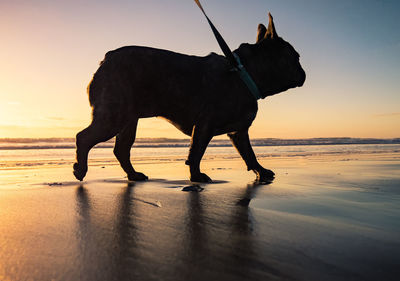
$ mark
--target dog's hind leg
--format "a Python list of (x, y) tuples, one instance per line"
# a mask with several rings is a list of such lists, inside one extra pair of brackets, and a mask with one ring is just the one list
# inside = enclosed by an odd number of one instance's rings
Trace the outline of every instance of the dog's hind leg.
[(257, 181), (262, 182), (267, 182), (271, 181), (274, 177), (274, 173), (270, 170), (266, 169), (261, 166), (257, 160), (253, 150), (249, 139), (248, 130), (237, 131), (233, 133), (229, 133), (228, 135), (232, 142), (234, 146), (238, 151), (241, 156), (245, 162), (248, 170), (252, 170), (257, 176)]
[(91, 148), (92, 148), (97, 144), (108, 140), (115, 136), (118, 130), (113, 124), (109, 124), (106, 122), (97, 121), (93, 120), (91, 124), (85, 129), (80, 132), (76, 136), (76, 158), (77, 162), (73, 166), (74, 171), (73, 172), (75, 176), (78, 180), (82, 181), (85, 176), (87, 172), (88, 167), (87, 166), (88, 154)]
[(190, 180), (194, 182), (212, 182), (211, 178), (210, 178), (205, 174), (200, 172), (200, 162), (203, 156), (208, 144), (211, 140), (213, 136), (211, 132), (207, 126), (199, 126), (197, 125), (193, 127), (193, 129), (191, 142), (188, 159), (185, 163), (190, 166)]
[(133, 144), (135, 140), (137, 127), (138, 119), (135, 119), (128, 123), (117, 135), (114, 149), (114, 153), (124, 171), (126, 172), (129, 180), (134, 181), (141, 181), (146, 180), (149, 178), (142, 173), (135, 171), (131, 163), (130, 158), (130, 151)]

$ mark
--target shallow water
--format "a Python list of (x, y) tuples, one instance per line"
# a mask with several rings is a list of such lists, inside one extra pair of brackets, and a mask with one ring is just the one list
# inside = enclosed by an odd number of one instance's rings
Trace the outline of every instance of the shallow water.
[[(399, 159), (400, 148), (400, 144), (354, 144), (352, 145), (318, 145), (262, 146), (254, 146), (253, 148), (258, 158), (285, 157), (300, 157), (327, 156), (335, 155), (342, 156), (342, 161), (347, 161), (352, 159), (346, 156), (362, 154), (389, 154), (391, 158)], [(18, 146), (12, 145), (10, 149), (0, 149), (0, 169), (10, 169), (36, 166), (57, 165), (69, 165), (74, 162), (75, 152), (73, 144), (68, 143), (68, 148), (60, 148), (54, 149), (46, 143), (42, 143), (39, 149), (32, 149), (32, 146), (28, 149), (17, 149)], [(181, 161), (186, 159), (188, 152), (188, 147), (178, 147), (171, 146), (167, 147), (134, 147), (131, 152), (132, 158), (135, 163), (156, 163), (160, 161)], [(90, 151), (89, 156), (89, 163), (94, 164), (92, 165), (109, 163), (118, 164), (112, 152), (112, 147), (106, 148), (95, 148)], [(212, 146), (207, 148), (204, 158), (205, 160), (217, 157), (221, 157), (225, 159), (241, 159), (236, 150), (231, 146)]]

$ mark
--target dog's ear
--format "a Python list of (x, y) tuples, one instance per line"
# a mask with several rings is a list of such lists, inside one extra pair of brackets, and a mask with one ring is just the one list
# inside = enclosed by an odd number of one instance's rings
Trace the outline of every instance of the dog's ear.
[(266, 34), (265, 33), (265, 38), (268, 39), (273, 39), (278, 37), (278, 35), (275, 29), (275, 28), (272, 15), (269, 12), (268, 14), (269, 18), (269, 22)]
[(258, 26), (257, 38), (256, 43), (258, 43), (262, 40), (264, 39), (267, 29), (266, 28), (261, 22)]

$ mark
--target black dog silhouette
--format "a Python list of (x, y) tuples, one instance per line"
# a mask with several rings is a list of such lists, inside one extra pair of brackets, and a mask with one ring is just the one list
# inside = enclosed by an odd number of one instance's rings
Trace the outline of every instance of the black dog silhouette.
[[(224, 56), (213, 53), (205, 57), (191, 56), (148, 47), (128, 46), (108, 52), (94, 76), (88, 88), (89, 100), (93, 110), (93, 119), (91, 125), (76, 135), (76, 157), (77, 161), (74, 165), (74, 175), (80, 181), (86, 176), (88, 152), (93, 146), (116, 136), (114, 152), (129, 180), (146, 180), (147, 176), (134, 170), (130, 160), (130, 151), (135, 139), (138, 119), (157, 116), (165, 118), (185, 134), (191, 136), (191, 142), (189, 154), (186, 164), (190, 166), (190, 181), (210, 183), (211, 179), (205, 174), (200, 172), (200, 162), (207, 146), (213, 136), (227, 133), (249, 169), (255, 172), (259, 181), (267, 181), (274, 176), (273, 172), (262, 167), (258, 162), (250, 144), (248, 130), (257, 113), (257, 101)], [(233, 52), (240, 57), (241, 61), (257, 85), (263, 98), (285, 91), (290, 88), (302, 86), (305, 80), (305, 73), (299, 62), (299, 55), (292, 46), (277, 35), (271, 15), (269, 15), (268, 29), (261, 23), (258, 27), (257, 40), (255, 44), (242, 44)]]

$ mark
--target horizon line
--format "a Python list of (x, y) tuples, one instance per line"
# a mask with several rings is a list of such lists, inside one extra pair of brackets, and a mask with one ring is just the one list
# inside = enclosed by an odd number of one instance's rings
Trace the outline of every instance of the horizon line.
[[(400, 143), (400, 137), (393, 138), (359, 137), (323, 137), (301, 138), (274, 138), (252, 138), (251, 142), (269, 141), (270, 142), (302, 142), (325, 141), (329, 142), (335, 141), (341, 143), (371, 143), (382, 142), (386, 143), (391, 142)], [(0, 143), (25, 143), (48, 142), (75, 142), (75, 138), (69, 137), (46, 137), (42, 138), (0, 138)], [(189, 138), (191, 137), (183, 138), (151, 137), (143, 137), (139, 138), (136, 138), (135, 142), (185, 142), (191, 139)], [(209, 142), (225, 142), (230, 140), (228, 139), (223, 139), (215, 138)], [(115, 136), (109, 140), (101, 143), (107, 143), (114, 142)]]

